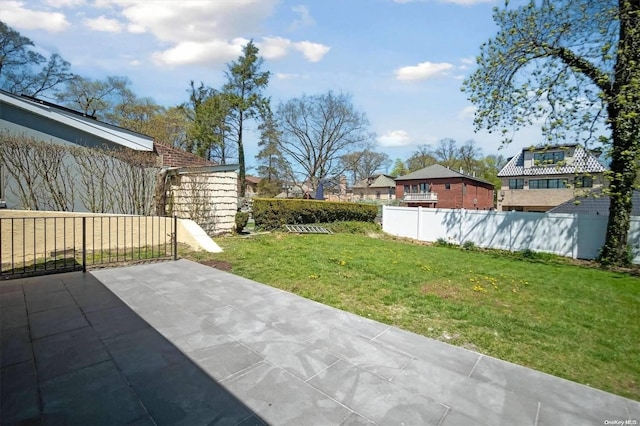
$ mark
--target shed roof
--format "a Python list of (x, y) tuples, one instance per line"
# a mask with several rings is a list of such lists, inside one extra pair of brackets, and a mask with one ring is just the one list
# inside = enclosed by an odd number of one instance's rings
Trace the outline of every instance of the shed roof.
[[(550, 213), (574, 213), (598, 215), (609, 215), (610, 199), (609, 195), (604, 194), (599, 190), (594, 190), (589, 195), (574, 198), (549, 210)], [(632, 197), (632, 207), (631, 216), (640, 216), (640, 191), (634, 189)]]
[(465, 178), (487, 184), (492, 185), (493, 184), (485, 180), (472, 176), (457, 172), (441, 165), (435, 164), (408, 174), (403, 176), (397, 177), (395, 181), (418, 180), (452, 178)]
[(88, 133), (112, 143), (120, 145), (134, 150), (143, 151), (153, 151), (153, 138), (148, 136), (102, 122), (67, 108), (33, 98), (18, 96), (2, 90), (0, 90), (0, 104), (4, 103), (65, 125), (78, 130)]

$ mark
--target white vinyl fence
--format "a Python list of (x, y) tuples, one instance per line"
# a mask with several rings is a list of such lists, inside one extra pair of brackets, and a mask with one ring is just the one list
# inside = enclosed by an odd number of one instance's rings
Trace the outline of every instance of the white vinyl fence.
[[(441, 209), (383, 206), (383, 231), (390, 234), (422, 241), (434, 242), (440, 238), (459, 244), (469, 241), (480, 247), (516, 251), (527, 249), (581, 259), (595, 259), (605, 240), (607, 216), (576, 214), (513, 212)], [(629, 242), (634, 254), (634, 263), (640, 263), (640, 217), (632, 217), (629, 235)]]

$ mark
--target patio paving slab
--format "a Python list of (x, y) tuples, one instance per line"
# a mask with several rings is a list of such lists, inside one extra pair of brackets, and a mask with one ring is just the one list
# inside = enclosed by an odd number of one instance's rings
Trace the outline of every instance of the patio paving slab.
[(262, 284), (186, 260), (174, 261), (25, 279), (0, 283), (2, 359), (2, 424), (100, 424), (363, 425), (412, 424), (445, 426), (468, 425), (600, 425), (615, 421), (640, 421), (640, 403), (431, 339), (335, 309)]

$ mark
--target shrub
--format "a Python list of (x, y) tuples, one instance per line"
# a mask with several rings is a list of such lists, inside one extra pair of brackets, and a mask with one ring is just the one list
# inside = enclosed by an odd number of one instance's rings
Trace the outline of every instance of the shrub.
[(529, 249), (524, 249), (519, 251), (519, 254), (522, 258), (527, 259), (534, 259), (538, 258), (538, 254), (534, 251)]
[(477, 250), (477, 248), (476, 244), (472, 241), (468, 240), (469, 241), (465, 241), (462, 245), (462, 248), (465, 250), (472, 251)]
[(246, 226), (248, 222), (249, 218), (249, 213), (245, 212), (237, 212), (235, 216), (235, 230), (237, 233), (241, 233)]
[(326, 225), (326, 227), (335, 233), (362, 234), (364, 235), (372, 233), (377, 233), (381, 232), (381, 228), (378, 224), (374, 223), (357, 221), (341, 221), (332, 223)]
[(279, 229), (285, 224), (306, 224), (329, 223), (340, 221), (347, 221), (374, 222), (377, 214), (377, 206), (353, 203), (294, 199), (254, 199), (253, 206), (253, 215), (257, 229), (272, 230)]

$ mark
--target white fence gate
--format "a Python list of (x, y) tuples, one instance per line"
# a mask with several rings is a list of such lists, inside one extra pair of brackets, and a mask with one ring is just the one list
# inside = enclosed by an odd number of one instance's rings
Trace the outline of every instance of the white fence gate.
[[(469, 241), (480, 247), (516, 251), (527, 249), (581, 259), (595, 259), (605, 240), (607, 216), (576, 214), (512, 212), (440, 209), (383, 206), (383, 231), (393, 235), (410, 238), (422, 241), (434, 242), (440, 238), (460, 244)], [(634, 254), (634, 263), (640, 263), (640, 217), (632, 217), (629, 235), (629, 242)]]

